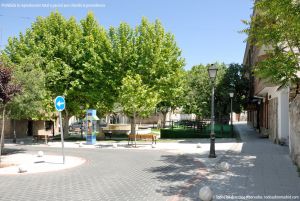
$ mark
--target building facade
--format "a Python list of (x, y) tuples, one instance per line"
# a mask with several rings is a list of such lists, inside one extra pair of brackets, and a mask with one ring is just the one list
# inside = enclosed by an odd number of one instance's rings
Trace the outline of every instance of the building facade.
[[(25, 138), (38, 135), (49, 135), (49, 136), (53, 135), (58, 132), (58, 128), (54, 126), (54, 122), (53, 121), (33, 120), (19, 120), (5, 119), (4, 123), (5, 125), (4, 129), (4, 133), (5, 139), (18, 139)], [(2, 122), (1, 120), (0, 126), (2, 129)]]
[(247, 109), (248, 113), (248, 117), (247, 121), (249, 125), (253, 126), (262, 136), (269, 137), (273, 142), (278, 143), (283, 143), (288, 144), (290, 139), (289, 132), (289, 89), (276, 85), (266, 82), (266, 81), (254, 76), (252, 72), (254, 65), (266, 58), (266, 52), (265, 54), (266, 47), (260, 48), (255, 47), (247, 44), (245, 52), (244, 57), (243, 63), (247, 72), (246, 75), (249, 78), (250, 82), (248, 98), (248, 105)]
[[(245, 67), (246, 75), (250, 81), (247, 111), (248, 115), (247, 120), (248, 124), (254, 128), (263, 136), (267, 137), (275, 143), (289, 146), (290, 154), (294, 162), (300, 167), (300, 90), (300, 83), (296, 84), (295, 83), (291, 84), (287, 87), (283, 87), (266, 82), (266, 81), (254, 76), (253, 71), (253, 67), (259, 62), (267, 58), (266, 50), (269, 48), (266, 46), (259, 48), (248, 43), (247, 43), (244, 55), (243, 63)], [(300, 73), (298, 70), (297, 76), (300, 78)]]

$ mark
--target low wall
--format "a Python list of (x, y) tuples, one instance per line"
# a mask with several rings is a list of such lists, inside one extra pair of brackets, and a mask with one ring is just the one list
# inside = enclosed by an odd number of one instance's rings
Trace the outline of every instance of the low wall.
[(300, 123), (299, 119), (300, 115), (300, 95), (298, 94), (294, 100), (290, 103), (289, 109), (290, 129), (290, 140), (289, 138), (290, 151), (291, 157), (296, 164), (300, 167)]
[[(131, 125), (129, 124), (111, 124), (107, 125), (108, 126), (102, 128), (100, 132), (104, 132), (105, 133), (109, 131), (110, 132), (117, 134), (129, 134), (131, 129)], [(136, 129), (138, 129), (138, 125), (136, 125)]]
[[(110, 124), (106, 126), (108, 127), (103, 127), (100, 132), (104, 132), (105, 133), (109, 131), (110, 132), (117, 134), (125, 134), (123, 133), (129, 134), (131, 130), (131, 125), (129, 124)], [(151, 133), (151, 129), (150, 128), (144, 129), (140, 129), (139, 130), (138, 125), (136, 125), (136, 133), (139, 134), (146, 134)]]
[[(27, 137), (27, 127), (28, 123), (27, 120), (15, 120), (15, 125), (16, 137), (18, 138), (22, 138)], [(10, 139), (14, 138), (14, 120), (9, 119), (5, 119), (5, 127), (4, 131), (5, 139)], [(2, 119), (0, 122), (0, 130), (2, 127)]]
[(35, 121), (33, 121), (33, 135), (46, 135), (50, 136), (54, 135), (52, 134), (52, 130), (50, 129), (51, 130), (46, 130), (45, 127), (45, 121), (39, 120)]
[(147, 128), (145, 129), (140, 129), (136, 130), (136, 134), (150, 134), (151, 132), (151, 128)]

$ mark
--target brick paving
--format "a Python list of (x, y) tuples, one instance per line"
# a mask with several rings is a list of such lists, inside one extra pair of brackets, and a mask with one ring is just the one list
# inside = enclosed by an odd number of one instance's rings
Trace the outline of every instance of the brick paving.
[(274, 144), (268, 139), (264, 138), (260, 138), (256, 132), (245, 124), (236, 124), (235, 128), (240, 134), (242, 140), (242, 144), (237, 143), (237, 145), (220, 157), (218, 163), (225, 161), (229, 163), (232, 166), (229, 172), (223, 172), (212, 167), (207, 168), (208, 172), (205, 177), (206, 178), (194, 186), (181, 200), (199, 200), (197, 197), (201, 187), (208, 184), (212, 189), (215, 195), (214, 200), (222, 201), (229, 200), (249, 200), (253, 201), (266, 200), (278, 200), (282, 201), (295, 200), (300, 200), (300, 178), (296, 168), (289, 156), (288, 147)]
[[(207, 159), (207, 152), (195, 153), (174, 153), (161, 150), (119, 149), (76, 149), (66, 148), (66, 155), (81, 157), (87, 159), (86, 163), (76, 168), (55, 172), (33, 174), (13, 176), (0, 176), (0, 201), (21, 200), (39, 201), (66, 200), (102, 200), (106, 201), (121, 200), (147, 200), (155, 201), (165, 200), (169, 201), (186, 200), (199, 201), (198, 194), (200, 188), (205, 185), (209, 185), (216, 196), (214, 200), (300, 200), (300, 180), (297, 171), (288, 154), (288, 147), (274, 144), (269, 140), (260, 138), (256, 132), (243, 124), (238, 124), (234, 126), (241, 136), (242, 143), (237, 143), (229, 150), (217, 151), (218, 159)], [(48, 154), (60, 154), (60, 149), (43, 147), (21, 146), (28, 152), (35, 152), (41, 149)], [(215, 165), (223, 161), (229, 162), (232, 166), (229, 172), (222, 172), (216, 169)], [(262, 196), (276, 196), (295, 196), (294, 199), (286, 198), (268, 199)], [(241, 196), (237, 197), (225, 198), (221, 196)], [(217, 141), (216, 147), (222, 146)], [(257, 196), (256, 198), (250, 196)]]
[[(78, 167), (70, 169), (54, 172), (30, 174), (22, 174), (15, 176), (0, 176), (0, 201), (13, 201), (22, 200), (39, 201), (68, 200), (72, 201), (83, 200), (102, 200), (106, 201), (119, 200), (135, 200), (139, 201), (146, 200), (166, 200), (179, 193), (184, 183), (195, 176), (195, 172), (202, 163), (194, 163), (193, 158), (187, 155), (181, 155), (155, 150), (150, 151), (142, 150), (92, 149), (66, 149), (66, 155), (78, 156), (87, 159), (86, 163)], [(45, 154), (60, 154), (60, 149), (50, 148), (43, 148)], [(20, 146), (29, 153), (38, 151), (42, 148), (26, 146)]]

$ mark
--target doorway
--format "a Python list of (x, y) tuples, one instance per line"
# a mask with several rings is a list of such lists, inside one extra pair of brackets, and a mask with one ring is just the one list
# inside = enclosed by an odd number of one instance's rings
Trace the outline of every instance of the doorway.
[(28, 122), (27, 132), (27, 136), (33, 136), (33, 122), (34, 121), (30, 120)]

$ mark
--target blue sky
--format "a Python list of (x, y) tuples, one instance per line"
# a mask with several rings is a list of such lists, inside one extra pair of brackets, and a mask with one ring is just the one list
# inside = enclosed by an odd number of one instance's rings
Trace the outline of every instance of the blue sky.
[[(252, 12), (253, 0), (96, 0), (85, 1), (81, 0), (0, 0), (0, 40), (1, 50), (7, 43), (8, 36), (17, 36), (19, 32), (23, 32), (31, 26), (37, 16), (47, 16), (52, 11), (57, 9), (66, 17), (74, 16), (78, 20), (86, 16), (88, 11), (93, 11), (101, 25), (107, 28), (110, 26), (116, 26), (122, 21), (126, 22), (133, 26), (137, 25), (143, 16), (147, 17), (151, 22), (158, 18), (162, 22), (166, 30), (174, 34), (179, 47), (182, 49), (182, 54), (186, 61), (186, 68), (188, 69), (194, 65), (211, 63), (216, 62), (224, 62), (227, 64), (233, 62), (242, 63), (245, 46), (244, 42), (246, 35), (237, 32), (245, 28), (241, 21), (243, 19), (249, 19)], [(41, 8), (37, 4), (50, 4), (52, 7), (55, 4), (66, 4), (68, 8), (63, 8), (59, 5), (58, 8)], [(71, 3), (86, 4), (98, 4), (90, 8), (76, 7)], [(25, 5), (34, 4), (38, 8), (16, 8), (14, 4)], [(8, 3), (12, 4), (11, 7), (7, 7)]]

